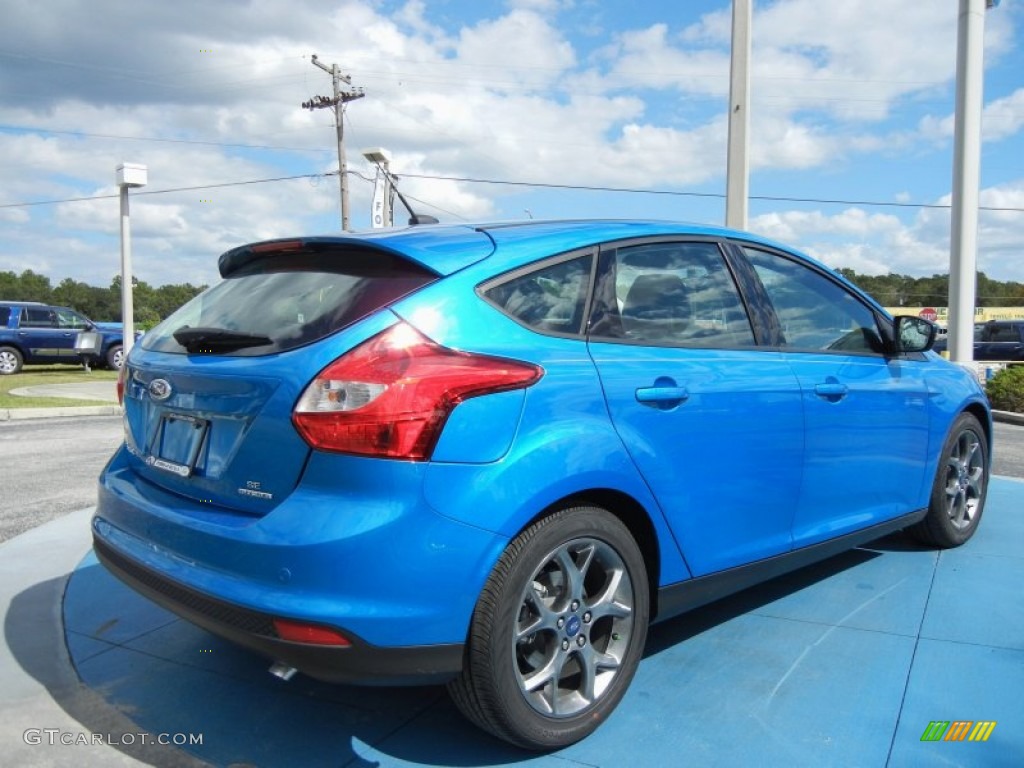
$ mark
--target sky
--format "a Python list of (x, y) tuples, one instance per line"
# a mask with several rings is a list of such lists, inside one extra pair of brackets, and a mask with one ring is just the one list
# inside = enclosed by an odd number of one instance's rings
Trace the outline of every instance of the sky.
[[(265, 238), (339, 232), (338, 161), (332, 110), (305, 110), (300, 103), (331, 92), (331, 78), (310, 60), (338, 65), (366, 95), (347, 105), (344, 124), (353, 229), (369, 228), (374, 169), (360, 150), (386, 147), (401, 189), (419, 211), (449, 222), (575, 217), (656, 218), (718, 225), (724, 222), (731, 4), (712, 0), (249, 0), (0, 0), (0, 271), (35, 272), (106, 287), (120, 268), (116, 167), (124, 161), (148, 166), (148, 185), (130, 196), (134, 275), (152, 285), (216, 282), (216, 256), (231, 247)], [(958, 2), (954, 0), (896, 3), (886, 0), (753, 0), (749, 229), (798, 248), (836, 268), (924, 276), (948, 271)], [(1004, 0), (986, 15), (978, 268), (994, 279), (1024, 281), (1024, 3)]]

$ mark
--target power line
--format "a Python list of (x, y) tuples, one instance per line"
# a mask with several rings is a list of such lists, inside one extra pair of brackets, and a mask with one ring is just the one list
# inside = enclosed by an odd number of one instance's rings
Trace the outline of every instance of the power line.
[[(240, 186), (304, 179), (322, 178), (337, 175), (337, 171), (313, 174), (305, 174), (230, 182), (153, 190), (141, 190), (132, 193), (132, 198), (143, 195), (152, 195)], [(120, 194), (109, 194), (60, 199), (0, 204), (0, 208), (9, 208), (37, 206), (118, 198)]]
[[(466, 177), (403, 173), (402, 177), (498, 185), (589, 191), (658, 195), (664, 196), (710, 198), (725, 199), (725, 193), (712, 193), (599, 186), (501, 180), (482, 179)], [(948, 210), (952, 206), (944, 204), (909, 203), (818, 198), (805, 198), (778, 196), (751, 195), (748, 199), (777, 202), (792, 202), (883, 207), (938, 209)], [(1010, 207), (979, 206), (979, 210), (998, 212), (1024, 212), (1024, 208)]]
[[(503, 180), (441, 175), (403, 173), (398, 177), (507, 186), (632, 194), (643, 194), (663, 196), (724, 199), (725, 195), (721, 193), (647, 189)], [(763, 201), (907, 208), (949, 210), (950, 204), (909, 203), (857, 200), (751, 195), (750, 199)], [(155, 190), (143, 190), (134, 192), (132, 196), (151, 195), (278, 182), (302, 179), (324, 178), (338, 175), (337, 170), (323, 173), (305, 174)], [(0, 204), (0, 208), (26, 207), (116, 198), (117, 194)], [(979, 211), (1023, 213), (1024, 208), (1014, 207), (979, 206)], [(370, 181), (357, 172), (347, 170), (345, 174), (354, 174), (365, 180)], [(444, 211), (443, 209), (421, 200), (416, 201)]]
[(4, 124), (0, 126), (0, 131), (20, 131), (73, 136), (85, 138), (94, 138), (150, 142), (183, 144), (268, 150), (285, 150), (289, 151), (322, 153), (330, 150), (276, 145), (263, 145), (165, 138), (161, 137), (129, 136), (91, 133), (76, 131), (9, 125)]
[(450, 211), (435, 204), (428, 202), (407, 193), (405, 197), (409, 199), (433, 209), (449, 215), (463, 221), (470, 221), (467, 218), (457, 213)]

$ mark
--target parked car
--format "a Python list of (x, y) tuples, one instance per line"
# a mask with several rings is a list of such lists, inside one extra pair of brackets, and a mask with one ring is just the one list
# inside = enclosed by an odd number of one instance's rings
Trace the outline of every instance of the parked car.
[(38, 302), (0, 301), (0, 375), (18, 373), (24, 364), (80, 363), (80, 357), (74, 346), (78, 335), (84, 331), (93, 331), (102, 335), (98, 352), (101, 362), (112, 368), (120, 368), (122, 360), (123, 328), (120, 323), (96, 323), (72, 309)]
[[(979, 361), (1024, 361), (1024, 320), (992, 320), (982, 323), (974, 323), (973, 359)], [(935, 342), (936, 351), (941, 352), (947, 350), (948, 338), (944, 335)]]
[(114, 574), (161, 605), (276, 662), (270, 670), (286, 680), (297, 670), (323, 680), (360, 683), (443, 682), (473, 724), (530, 750), (560, 747), (585, 737), (607, 719), (626, 691), (641, 658), (648, 625), (902, 528), (936, 547), (954, 547), (970, 539), (983, 516), (993, 427), (987, 402), (974, 377), (930, 351), (936, 328), (918, 317), (893, 317), (833, 271), (785, 247), (743, 232), (678, 224), (631, 221), (567, 221), (432, 227), (261, 242), (227, 251), (218, 262), (223, 280), (180, 309), (136, 344), (121, 375), (126, 441), (102, 473), (93, 530), (96, 555)]

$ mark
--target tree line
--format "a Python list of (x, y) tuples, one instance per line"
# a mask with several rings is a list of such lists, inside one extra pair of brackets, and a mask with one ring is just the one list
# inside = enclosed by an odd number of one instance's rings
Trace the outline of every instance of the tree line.
[[(54, 287), (47, 276), (26, 269), (19, 275), (11, 271), (0, 271), (0, 300), (17, 301), (33, 301), (69, 307), (98, 322), (121, 321), (121, 276), (116, 274), (109, 287), (103, 288), (66, 278)], [(133, 293), (134, 322), (137, 328), (151, 328), (197, 294), (206, 289), (206, 285), (196, 286), (186, 283), (159, 286), (155, 288), (142, 281), (136, 281)]]
[[(929, 277), (915, 277), (897, 274), (877, 275), (861, 275), (851, 269), (841, 268), (838, 272), (872, 296), (885, 307), (916, 306), (946, 307), (949, 300), (949, 274), (936, 274)], [(1024, 283), (994, 280), (979, 271), (977, 275), (976, 307), (1005, 306), (1024, 306)]]
[[(70, 307), (97, 321), (121, 321), (121, 275), (114, 276), (109, 287), (103, 288), (65, 278), (54, 288), (47, 276), (26, 269), (19, 276), (11, 271), (0, 271), (0, 300), (36, 301)], [(838, 272), (871, 295), (882, 305), (888, 307), (911, 306), (932, 306), (943, 307), (948, 304), (949, 274), (936, 274), (929, 277), (915, 277), (900, 274), (864, 275), (842, 267)], [(150, 328), (207, 287), (188, 284), (172, 284), (155, 287), (140, 281), (134, 287), (134, 321), (141, 328)], [(1024, 306), (1024, 283), (993, 280), (980, 271), (977, 276), (977, 293), (976, 306)]]

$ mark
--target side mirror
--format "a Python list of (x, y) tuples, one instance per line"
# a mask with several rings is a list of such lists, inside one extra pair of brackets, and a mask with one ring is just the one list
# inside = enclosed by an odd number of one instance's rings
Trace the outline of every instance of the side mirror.
[(915, 316), (897, 316), (894, 320), (894, 350), (897, 354), (904, 353), (924, 352), (932, 348), (937, 334), (937, 326), (928, 320)]

